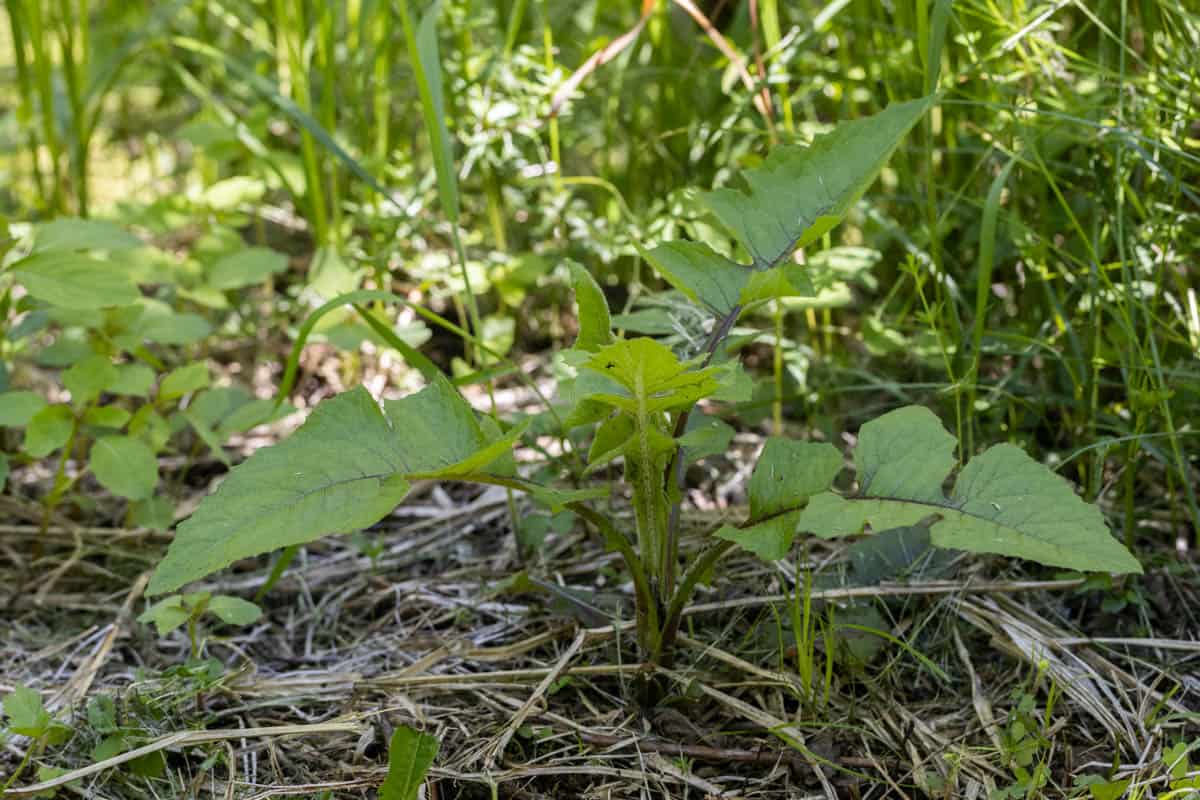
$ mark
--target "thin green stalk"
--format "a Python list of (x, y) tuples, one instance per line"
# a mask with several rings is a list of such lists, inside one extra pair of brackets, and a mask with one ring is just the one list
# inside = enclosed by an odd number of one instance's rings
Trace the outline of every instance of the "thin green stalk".
[(774, 394), (772, 402), (773, 433), (778, 436), (783, 434), (783, 409), (784, 387), (783, 377), (784, 317), (782, 300), (776, 299), (773, 304), (774, 342), (772, 367)]
[(971, 361), (966, 380), (967, 392), (966, 405), (969, 417), (965, 453), (972, 455), (975, 451), (975, 408), (982, 353), (982, 343), (986, 326), (994, 263), (996, 232), (1002, 194), (1009, 175), (1017, 159), (1011, 157), (993, 181), (986, 199), (982, 217), (976, 279), (975, 317), (973, 327)]
[[(321, 121), (326, 130), (333, 132), (337, 130), (337, 91), (338, 65), (336, 56), (338, 24), (336, 16), (341, 4), (326, 3), (321, 11), (316, 52), (322, 76), (321, 94), (319, 98)], [(329, 244), (341, 248), (341, 209), (339, 169), (336, 162), (326, 159), (325, 170), (328, 188)]]
[(711, 571), (719, 560), (737, 545), (733, 541), (723, 540), (713, 544), (699, 556), (690, 568), (686, 571), (672, 597), (664, 615), (662, 632), (658, 642), (658, 649), (651, 652), (650, 662), (669, 667), (673, 648), (678, 633), (683, 611), (699, 584)]
[[(765, 42), (768, 52), (773, 51), (778, 48), (782, 39), (782, 30), (779, 17), (778, 0), (761, 0), (760, 13), (760, 18)], [(781, 84), (779, 92), (783, 115), (783, 125), (785, 130), (790, 136), (794, 136), (795, 131), (792, 105), (788, 83), (785, 81)], [(760, 77), (766, 82), (765, 74)]]
[(510, 58), (515, 47), (528, 5), (528, 0), (515, 0), (510, 10), (509, 17), (506, 28), (505, 42), (501, 57), (506, 60)]
[[(286, 58), (281, 60), (279, 66), (280, 94), (289, 96), (303, 114), (312, 115), (311, 89), (307, 76), (307, 66), (304, 60), (304, 33), (307, 29), (304, 13), (304, 3), (300, 0), (290, 9), (285, 0), (274, 0), (274, 11), (277, 35), (277, 48)], [(306, 197), (315, 239), (319, 245), (330, 244), (329, 228), (321, 170), (313, 137), (306, 129), (300, 129), (301, 154), (306, 178)]]
[[(554, 51), (553, 34), (548, 13), (548, 0), (540, 0), (542, 27), (543, 61), (547, 74), (552, 74), (554, 70)], [(560, 147), (560, 135), (557, 115), (550, 118), (548, 125), (550, 144), (551, 160), (555, 167), (556, 189), (561, 190), (561, 185), (562, 163)]]
[(383, 0), (375, 5), (375, 57), (373, 63), (373, 89), (372, 104), (375, 127), (374, 150), (375, 157), (381, 165), (386, 163), (390, 154), (391, 64), (392, 17), (390, 0)]
[(32, 49), (33, 62), (39, 101), (43, 140), (47, 147), (51, 164), (52, 182), (49, 207), (60, 214), (65, 211), (63, 199), (62, 148), (56, 125), (52, 65), (47, 48), (47, 38), (40, 0), (26, 0), (25, 5), (29, 27), (29, 38)]
[[(77, 14), (71, 0), (59, 0), (59, 41), (62, 60), (62, 70), (66, 85), (68, 102), (71, 113), (71, 155), (69, 160), (76, 202), (76, 213), (82, 217), (88, 216), (88, 188), (87, 171), (89, 140), (85, 126), (86, 116), (83, 104), (82, 69), (86, 62), (87, 42), (87, 17), (86, 0), (80, 0), (84, 5)], [(77, 60), (76, 52), (77, 48), (81, 55)]]
[(34, 107), (35, 79), (28, 61), (27, 53), (28, 45), (22, 20), (23, 13), (20, 0), (6, 0), (6, 4), (14, 52), (14, 57), (18, 80), (18, 89), (20, 101), (17, 108), (17, 121), (20, 129), (25, 132), (30, 160), (30, 168), (38, 198), (44, 210), (48, 210), (50, 202), (40, 164), (39, 151), (40, 145), (34, 120)]

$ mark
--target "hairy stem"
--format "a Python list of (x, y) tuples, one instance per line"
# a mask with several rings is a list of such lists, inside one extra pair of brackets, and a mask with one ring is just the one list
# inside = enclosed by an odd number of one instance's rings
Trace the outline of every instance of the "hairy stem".
[[(675, 576), (678, 558), (678, 534), (683, 488), (685, 480), (685, 461), (682, 447), (677, 447), (674, 456), (668, 464), (663, 477), (663, 485), (669, 487), (674, 480), (675, 498), (670, 507), (664, 547), (665, 558), (662, 567), (662, 582), (664, 597), (672, 597), (675, 593)], [(701, 368), (708, 367), (720, 346), (728, 336), (744, 307), (739, 303), (713, 329), (705, 346), (705, 357)], [(672, 435), (676, 440), (684, 434), (694, 404), (678, 414)]]

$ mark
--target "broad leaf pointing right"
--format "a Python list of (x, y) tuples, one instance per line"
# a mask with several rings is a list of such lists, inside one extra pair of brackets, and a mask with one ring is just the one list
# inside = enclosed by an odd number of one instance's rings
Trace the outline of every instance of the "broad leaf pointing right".
[(1079, 499), (1070, 484), (1011, 444), (996, 445), (971, 460), (959, 474), (949, 498), (942, 492), (942, 484), (953, 466), (955, 441), (930, 410), (912, 405), (887, 414), (862, 426), (855, 456), (860, 491), (853, 498), (827, 492), (814, 496), (800, 518), (799, 528), (828, 538), (859, 533), (869, 524), (875, 531), (917, 524), (928, 517), (937, 517), (930, 530), (935, 546), (1025, 558), (1053, 566), (1085, 571), (1142, 572), (1140, 564), (1111, 534), (1098, 508)]

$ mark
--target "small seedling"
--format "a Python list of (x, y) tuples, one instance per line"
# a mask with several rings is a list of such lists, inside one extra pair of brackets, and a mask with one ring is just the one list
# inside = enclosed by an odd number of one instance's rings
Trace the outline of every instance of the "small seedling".
[(45, 707), (41, 696), (37, 691), (18, 684), (4, 700), (3, 709), (5, 719), (4, 730), (11, 734), (28, 737), (34, 741), (26, 749), (21, 761), (0, 787), (0, 795), (14, 784), (22, 772), (49, 746), (61, 743), (70, 737), (71, 729), (51, 716)]
[(147, 624), (153, 623), (159, 635), (164, 636), (186, 623), (193, 661), (199, 659), (203, 650), (203, 641), (199, 636), (199, 621), (207, 614), (227, 624), (242, 626), (256, 622), (262, 615), (262, 609), (253, 603), (229, 595), (213, 595), (206, 592), (173, 595), (157, 602), (139, 616), (138, 621)]

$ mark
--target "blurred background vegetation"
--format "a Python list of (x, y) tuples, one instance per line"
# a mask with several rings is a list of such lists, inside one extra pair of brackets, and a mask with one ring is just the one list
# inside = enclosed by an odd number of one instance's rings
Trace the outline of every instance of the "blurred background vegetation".
[[(780, 143), (805, 141), (828, 125), (939, 89), (941, 104), (909, 139), (848, 222), (805, 255), (822, 281), (820, 296), (773, 308), (775, 336), (747, 344), (762, 383), (736, 420), (743, 426), (812, 428), (831, 438), (900, 403), (930, 403), (975, 452), (993, 441), (1017, 441), (1085, 487), (1129, 542), (1189, 545), (1200, 525), (1196, 495), (1200, 357), (1200, 16), (1191, 0), (1026, 1), (1022, 0), (645, 0), (445, 0), (437, 17), (444, 107), (461, 206), (457, 222), (442, 206), (409, 45), (421, 10), (402, 0), (6, 0), (0, 38), (0, 208), (12, 237), (58, 216), (114, 220), (156, 245), (137, 275), (149, 298), (208, 323), (195, 335), (151, 347), (159, 371), (201, 357), (274, 374), (298, 323), (319, 302), (355, 288), (388, 288), (476, 330), (490, 349), (512, 361), (472, 363), (462, 343), (405, 310), (375, 309), (379, 319), (467, 382), (547, 369), (548, 354), (574, 336), (563, 261), (580, 261), (602, 282), (630, 330), (688, 337), (690, 323), (633, 246), (681, 236), (710, 240), (718, 236), (688, 187), (718, 187)], [(5, 384), (26, 389), (32, 374), (72, 363), (54, 348), (75, 322), (51, 319), (31, 340), (25, 305), (6, 293)], [(370, 328), (346, 315), (322, 332), (343, 353), (337, 370), (352, 379), (362, 367), (363, 342), (382, 343)], [(287, 260), (250, 265), (254, 280), (215, 280), (213, 266), (250, 246), (273, 249)], [(468, 270), (455, 266), (458, 229)]]

